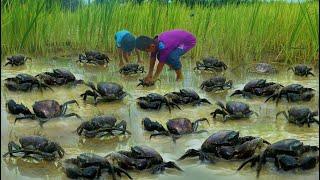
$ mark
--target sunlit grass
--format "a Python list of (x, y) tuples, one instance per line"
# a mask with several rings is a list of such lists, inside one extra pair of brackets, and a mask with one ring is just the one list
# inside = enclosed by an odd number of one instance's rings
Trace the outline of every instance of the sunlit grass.
[(27, 0), (22, 5), (19, 0), (12, 0), (10, 5), (1, 9), (1, 33), (2, 37), (1, 44), (1, 51), (2, 55), (17, 53), (39, 54), (73, 50), (80, 51), (87, 49), (96, 49), (115, 54), (114, 33), (125, 28), (137, 35), (144, 35), (153, 36), (168, 29), (181, 28), (190, 31), (197, 36), (197, 46), (188, 55), (195, 59), (208, 55), (214, 55), (226, 61), (237, 63), (244, 61), (248, 62), (257, 61), (270, 61), (296, 63), (296, 62), (313, 63), (318, 59), (319, 45), (318, 41), (319, 23), (318, 2), (289, 4), (283, 2), (246, 4), (240, 5), (228, 5), (217, 8), (208, 8), (201, 6), (196, 6), (192, 9), (180, 4), (173, 4), (145, 3), (141, 5), (133, 4), (120, 4), (115, 1), (99, 5), (95, 4), (80, 7), (74, 12), (63, 10), (57, 5), (47, 7), (44, 0)]

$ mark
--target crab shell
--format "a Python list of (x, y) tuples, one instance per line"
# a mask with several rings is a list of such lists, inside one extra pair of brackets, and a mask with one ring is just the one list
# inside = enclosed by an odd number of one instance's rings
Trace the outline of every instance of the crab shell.
[(201, 150), (205, 152), (215, 152), (216, 147), (226, 145), (226, 146), (235, 144), (239, 137), (239, 132), (230, 130), (222, 130), (215, 133), (214, 133), (206, 139), (203, 143), (201, 147)]
[(246, 104), (241, 102), (229, 101), (231, 102), (227, 102), (226, 107), (227, 111), (231, 114), (236, 114), (240, 113), (244, 114), (249, 113), (251, 112), (249, 107), (250, 106)]
[(193, 129), (192, 124), (190, 120), (186, 118), (174, 118), (176, 119), (172, 119), (168, 120), (166, 124), (168, 129), (170, 133), (179, 135), (184, 134), (192, 133), (193, 131)]
[(34, 103), (33, 108), (33, 110), (36, 115), (37, 116), (41, 118), (52, 118), (57, 117), (61, 114), (61, 110), (62, 110), (60, 105), (57, 101), (53, 100), (41, 100), (43, 101), (38, 101)]

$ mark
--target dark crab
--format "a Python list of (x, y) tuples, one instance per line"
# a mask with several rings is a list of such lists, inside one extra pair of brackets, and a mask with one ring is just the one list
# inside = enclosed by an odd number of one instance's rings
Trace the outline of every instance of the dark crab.
[(4, 158), (8, 155), (15, 157), (19, 154), (23, 153), (23, 157), (30, 157), (35, 159), (38, 160), (44, 159), (45, 160), (52, 160), (56, 159), (57, 155), (61, 158), (63, 157), (65, 153), (63, 149), (58, 143), (51, 141), (44, 137), (40, 136), (27, 136), (19, 138), (19, 141), (20, 145), (19, 145), (13, 141), (8, 142), (8, 152), (3, 155)]
[(143, 73), (145, 72), (144, 70), (144, 66), (140, 66), (139, 64), (128, 64), (124, 66), (119, 70), (120, 74), (126, 75), (137, 74), (139, 72)]
[(79, 114), (73, 113), (66, 114), (66, 112), (68, 104), (72, 104), (76, 103), (79, 106), (76, 100), (72, 100), (68, 101), (61, 105), (56, 101), (54, 100), (43, 100), (41, 101), (37, 101), (33, 104), (32, 108), (33, 107), (34, 114), (26, 114), (15, 119), (15, 122), (19, 120), (26, 119), (34, 119), (39, 120), (40, 126), (41, 126), (48, 121), (53, 118), (62, 117), (68, 117), (75, 116), (78, 118), (80, 118)]
[(178, 95), (182, 101), (178, 104), (187, 104), (198, 105), (202, 103), (212, 104), (210, 102), (210, 101), (204, 98), (200, 98), (200, 96), (194, 90), (190, 89), (182, 89), (178, 92), (171, 92), (174, 94)]
[(205, 130), (197, 131), (198, 126), (199, 122), (205, 121), (209, 124), (208, 120), (205, 118), (201, 118), (193, 122), (186, 118), (179, 118), (169, 119), (166, 124), (168, 130), (165, 130), (163, 126), (159, 123), (155, 121), (151, 121), (149, 118), (145, 118), (142, 123), (143, 123), (145, 129), (149, 131), (159, 131), (150, 135), (150, 137), (161, 135), (172, 136), (172, 137), (174, 141), (178, 138), (185, 134), (197, 133), (208, 132)]
[(82, 54), (79, 55), (79, 59), (76, 61), (83, 63), (83, 62), (96, 65), (107, 65), (109, 63), (110, 59), (107, 55), (97, 51), (86, 51), (84, 55)]
[(45, 83), (49, 85), (64, 85), (70, 83), (74, 84), (74, 85), (83, 83), (83, 80), (77, 80), (73, 73), (66, 69), (53, 69), (53, 72), (46, 72), (36, 75), (36, 77), (40, 79)]
[(21, 103), (22, 104), (17, 104), (14, 100), (10, 99), (10, 100), (6, 102), (6, 105), (9, 111), (9, 113), (16, 115), (20, 114), (27, 115), (32, 114), (28, 108), (24, 105)]
[(316, 146), (305, 145), (300, 141), (296, 139), (284, 139), (270, 145), (259, 155), (253, 156), (242, 163), (238, 170), (241, 170), (247, 163), (251, 162), (251, 168), (257, 164), (257, 177), (258, 177), (262, 167), (269, 159), (275, 159), (275, 165), (279, 168), (284, 170), (288, 170), (299, 167), (303, 169), (310, 169), (315, 167), (317, 163), (319, 156), (313, 156), (312, 158), (308, 157), (304, 157), (301, 164), (295, 164), (293, 161), (293, 157), (302, 158), (303, 154), (308, 152), (312, 152), (319, 151), (319, 148)]
[(221, 109), (217, 109), (213, 112), (209, 113), (214, 116), (212, 117), (215, 118), (217, 114), (222, 114), (223, 116), (224, 121), (225, 121), (229, 119), (234, 119), (249, 118), (252, 114), (256, 114), (258, 117), (258, 114), (250, 109), (249, 105), (246, 104), (241, 102), (231, 101), (227, 102), (225, 107), (224, 104), (222, 102), (218, 101), (217, 104)]
[(202, 89), (203, 89), (208, 92), (212, 91), (216, 92), (214, 91), (220, 90), (224, 90), (225, 87), (228, 87), (230, 90), (232, 87), (232, 82), (231, 80), (227, 81), (226, 82), (226, 78), (222, 76), (216, 76), (207, 80), (203, 81), (200, 87)]
[(307, 66), (308, 65), (299, 64), (294, 67), (287, 68), (289, 69), (287, 70), (291, 70), (293, 71), (295, 75), (301, 76), (305, 76), (307, 77), (309, 75), (315, 76), (314, 75), (311, 71), (312, 71), (312, 68)]
[(132, 148), (131, 146), (131, 151), (120, 151), (108, 154), (106, 157), (115, 163), (119, 166), (125, 169), (135, 169), (139, 170), (150, 169), (153, 174), (164, 171), (166, 167), (167, 168), (174, 168), (180, 171), (184, 171), (181, 168), (177, 166), (174, 162), (170, 161), (168, 162), (164, 162), (163, 158), (161, 156), (157, 151), (150, 147), (146, 146), (133, 146)]
[(283, 98), (284, 97), (289, 101), (287, 102), (306, 101), (310, 101), (314, 96), (314, 92), (313, 94), (314, 89), (310, 88), (307, 88), (299, 84), (290, 84), (290, 85), (283, 87), (276, 91), (265, 100), (265, 102), (272, 98), (272, 100), (276, 100), (277, 105), (279, 101), (279, 100)]
[(24, 65), (27, 60), (32, 60), (30, 59), (32, 58), (28, 57), (21, 55), (14, 55), (10, 57), (7, 57), (8, 62), (3, 66), (7, 66), (7, 65), (11, 64), (11, 66), (17, 66)]
[(35, 87), (36, 87), (41, 90), (43, 89), (41, 88), (47, 88), (51, 90), (53, 89), (46, 84), (41, 82), (35, 77), (31, 75), (23, 73), (20, 73), (22, 74), (18, 74), (16, 77), (6, 78), (5, 81), (5, 86), (11, 91), (30, 91)]
[(270, 74), (277, 73), (277, 69), (272, 66), (271, 64), (265, 63), (257, 63), (247, 69), (248, 72), (253, 73), (268, 74)]
[(240, 137), (239, 132), (230, 130), (222, 130), (212, 134), (206, 139), (199, 150), (191, 149), (187, 150), (185, 154), (180, 157), (179, 160), (182, 160), (188, 157), (196, 157), (198, 156), (201, 161), (209, 161), (214, 162), (214, 158), (233, 159), (244, 159), (253, 156), (257, 148), (261, 147), (263, 143), (270, 144), (270, 143), (258, 137), (248, 136)]
[(83, 133), (85, 137), (91, 138), (94, 137), (101, 137), (107, 135), (114, 135), (112, 131), (118, 131), (122, 132), (122, 135), (126, 133), (131, 134), (130, 132), (126, 130), (127, 123), (124, 120), (119, 123), (116, 124), (117, 119), (113, 116), (105, 115), (101, 115), (103, 116), (97, 116), (93, 118), (89, 121), (84, 122), (77, 128), (76, 132), (80, 135)]
[(312, 112), (309, 108), (301, 108), (293, 107), (288, 110), (288, 115), (285, 111), (281, 111), (276, 114), (276, 118), (281, 114), (283, 114), (288, 121), (289, 123), (293, 123), (298, 125), (300, 126), (302, 126), (307, 123), (309, 128), (311, 123), (317, 123), (319, 126), (319, 121), (313, 117), (318, 116), (318, 112), (316, 111)]
[(217, 71), (222, 71), (227, 69), (227, 65), (223, 62), (217, 59), (218, 58), (211, 57), (207, 57), (202, 60), (202, 62), (197, 61), (196, 64), (196, 68), (195, 66), (194, 70), (200, 70)]
[(172, 109), (175, 105), (179, 110), (180, 108), (177, 104), (173, 102), (169, 102), (167, 98), (166, 97), (161, 95), (157, 93), (151, 93), (146, 96), (141, 97), (137, 98), (137, 104), (141, 107), (139, 108), (146, 109), (152, 109), (159, 110), (162, 106), (164, 103), (169, 110), (171, 113), (171, 107)]
[(119, 167), (115, 166), (114, 166), (105, 158), (101, 156), (91, 153), (83, 153), (74, 158), (66, 159), (64, 162), (64, 169), (67, 176), (68, 177), (73, 179), (86, 178), (92, 179), (97, 178), (101, 176), (103, 172), (107, 172), (107, 173), (112, 175), (112, 179), (116, 180), (116, 174), (121, 177), (121, 173), (125, 174), (129, 179), (133, 178), (123, 169)]
[(245, 97), (249, 97), (250, 99), (253, 95), (260, 96), (269, 96), (273, 94), (274, 92), (283, 87), (282, 85), (274, 82), (268, 82), (264, 79), (254, 79), (256, 80), (252, 80), (245, 84), (243, 90), (236, 90), (233, 94), (229, 95), (232, 96), (240, 94)]
[(87, 99), (87, 96), (93, 96), (94, 98), (94, 103), (96, 104), (98, 103), (97, 98), (100, 97), (104, 100), (108, 101), (109, 102), (117, 100), (122, 100), (127, 94), (124, 90), (123, 92), (123, 87), (120, 85), (116, 83), (110, 82), (99, 82), (95, 88), (95, 85), (91, 82), (87, 83), (89, 84), (85, 84), (88, 86), (93, 90), (86, 90), (85, 93), (81, 94), (81, 98), (82, 96), (84, 101), (85, 100)]
[(156, 81), (147, 82), (143, 79), (139, 79), (139, 84), (138, 82), (137, 88), (138, 86), (149, 87), (155, 85), (155, 82), (158, 81), (160, 81), (160, 79), (157, 79)]

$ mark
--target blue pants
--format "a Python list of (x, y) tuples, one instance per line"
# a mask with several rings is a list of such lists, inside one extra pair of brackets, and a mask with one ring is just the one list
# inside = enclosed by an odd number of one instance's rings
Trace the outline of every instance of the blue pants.
[(169, 55), (167, 62), (166, 60), (166, 64), (167, 64), (173, 68), (175, 70), (180, 70), (182, 66), (180, 59), (180, 57), (184, 54), (185, 54), (184, 50), (179, 48), (176, 48), (176, 49), (172, 51)]

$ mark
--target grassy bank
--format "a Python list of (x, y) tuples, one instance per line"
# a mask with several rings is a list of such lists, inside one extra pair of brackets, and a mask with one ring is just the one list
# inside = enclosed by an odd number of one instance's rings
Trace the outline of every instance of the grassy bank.
[(131, 4), (121, 4), (116, 2), (99, 5), (95, 4), (83, 6), (72, 12), (63, 10), (57, 5), (47, 7), (44, 0), (26, 0), (25, 4), (20, 4), (18, 0), (12, 0), (12, 5), (1, 9), (1, 54), (23, 53), (32, 54), (38, 54), (69, 50), (81, 51), (85, 49), (97, 49), (111, 53), (115, 53), (114, 32), (125, 28), (137, 35), (147, 35), (152, 36), (168, 29), (179, 28), (188, 30), (195, 34), (198, 40), (197, 46), (189, 55), (196, 58), (208, 55), (213, 55), (226, 60), (238, 61), (267, 60), (294, 63), (298, 62), (313, 63), (317, 61), (319, 48), (318, 39), (319, 25), (318, 2), (296, 4), (280, 3), (261, 3), (223, 6), (219, 8), (209, 8), (196, 6), (192, 9), (179, 4), (171, 4), (145, 3), (141, 5)]

